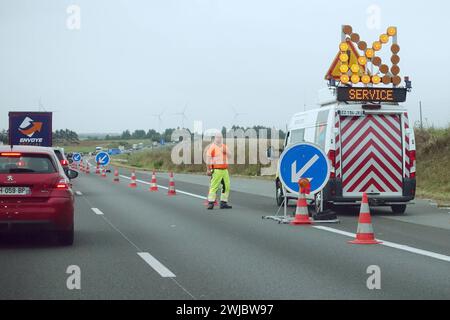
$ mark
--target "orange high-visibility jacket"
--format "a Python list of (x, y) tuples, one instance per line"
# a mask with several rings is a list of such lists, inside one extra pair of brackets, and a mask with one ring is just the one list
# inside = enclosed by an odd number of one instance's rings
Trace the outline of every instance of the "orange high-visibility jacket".
[(220, 146), (218, 146), (214, 143), (213, 142), (207, 151), (208, 163), (207, 163), (209, 168), (212, 169), (227, 169), (228, 167), (227, 151), (227, 147), (224, 143)]

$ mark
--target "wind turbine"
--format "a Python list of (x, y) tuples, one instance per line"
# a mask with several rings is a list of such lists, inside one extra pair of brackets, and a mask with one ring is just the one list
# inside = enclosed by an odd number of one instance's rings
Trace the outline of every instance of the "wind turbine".
[[(41, 96), (38, 101), (38, 111), (42, 111), (47, 112), (46, 108), (45, 108), (43, 103), (42, 102)], [(58, 110), (52, 110), (54, 111), (50, 111), (53, 112), (58, 112)]]
[(186, 104), (182, 111), (177, 113), (174, 113), (174, 115), (179, 116), (181, 116), (181, 129), (185, 128), (184, 127), (184, 120), (188, 119), (187, 118), (185, 113), (187, 108), (187, 104)]
[(238, 112), (234, 106), (232, 106), (232, 109), (234, 114), (233, 119), (233, 124), (231, 125), (238, 125), (237, 121), (239, 116), (245, 115), (248, 113), (244, 113)]
[(158, 132), (161, 133), (162, 116), (164, 113), (165, 112), (164, 109), (158, 114), (153, 114), (153, 118), (154, 117), (158, 119)]

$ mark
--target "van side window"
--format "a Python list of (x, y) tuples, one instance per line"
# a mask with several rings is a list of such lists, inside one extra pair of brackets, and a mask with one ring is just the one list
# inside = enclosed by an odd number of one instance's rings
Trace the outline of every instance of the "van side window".
[(304, 139), (305, 129), (295, 129), (297, 130), (292, 130), (290, 136), (290, 144), (295, 144), (299, 143), (304, 142)]
[(327, 127), (327, 122), (329, 111), (330, 110), (323, 110), (318, 113), (316, 125), (315, 139), (315, 143), (323, 148), (325, 148), (326, 133)]

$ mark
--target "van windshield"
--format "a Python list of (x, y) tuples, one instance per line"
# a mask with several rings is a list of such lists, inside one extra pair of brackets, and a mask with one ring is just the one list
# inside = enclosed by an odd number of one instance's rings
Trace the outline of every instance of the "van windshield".
[(6, 174), (35, 173), (46, 174), (51, 173), (55, 173), (56, 169), (48, 155), (42, 154), (27, 154), (5, 153), (0, 154), (0, 174)]

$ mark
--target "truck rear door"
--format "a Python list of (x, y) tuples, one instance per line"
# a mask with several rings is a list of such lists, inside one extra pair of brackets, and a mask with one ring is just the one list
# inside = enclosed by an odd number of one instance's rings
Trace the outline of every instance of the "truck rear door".
[(339, 152), (338, 159), (340, 168), (339, 173), (342, 179), (344, 197), (360, 197), (363, 192), (375, 195), (390, 197), (402, 195), (403, 175), (403, 138), (401, 113), (391, 114), (365, 114), (361, 116), (339, 116), (339, 129), (340, 137), (338, 138), (340, 146), (337, 151)]

